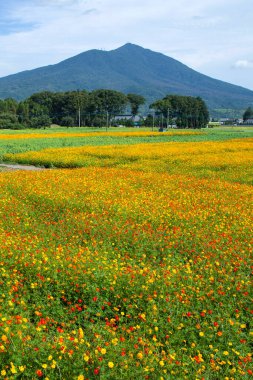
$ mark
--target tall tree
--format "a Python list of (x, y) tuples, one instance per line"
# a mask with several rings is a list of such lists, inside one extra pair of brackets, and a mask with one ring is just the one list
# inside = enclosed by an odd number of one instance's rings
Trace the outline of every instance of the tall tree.
[(125, 108), (127, 104), (128, 100), (126, 95), (118, 91), (105, 89), (98, 89), (100, 90), (95, 90), (91, 93), (93, 98), (97, 103), (99, 106), (99, 112), (103, 113), (107, 113), (111, 116), (115, 114), (121, 113)]
[(133, 117), (137, 115), (139, 110), (139, 107), (145, 103), (145, 98), (142, 96), (137, 94), (129, 93), (128, 95), (127, 93), (127, 98), (130, 104), (131, 109), (131, 113)]
[(250, 107), (248, 107), (245, 111), (243, 115), (243, 121), (247, 121), (249, 119), (253, 118), (253, 109)]
[(163, 117), (167, 117), (168, 123), (175, 122), (178, 128), (201, 128), (206, 126), (209, 120), (209, 114), (205, 102), (199, 97), (196, 98), (188, 96), (172, 95), (167, 95), (167, 96), (153, 103), (150, 107), (155, 109), (158, 112), (162, 113)]

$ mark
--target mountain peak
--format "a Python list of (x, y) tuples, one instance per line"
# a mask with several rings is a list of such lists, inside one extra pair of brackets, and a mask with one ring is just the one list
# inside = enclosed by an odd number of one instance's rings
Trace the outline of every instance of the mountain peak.
[(130, 52), (137, 51), (142, 51), (146, 50), (146, 49), (138, 45), (131, 43), (129, 43), (129, 42), (113, 50), (114, 51), (124, 51), (128, 52), (132, 51)]
[(126, 43), (120, 47), (116, 49), (119, 49), (117, 50), (124, 49), (134, 49), (132, 48), (144, 49), (144, 48), (136, 44), (135, 44), (128, 42)]

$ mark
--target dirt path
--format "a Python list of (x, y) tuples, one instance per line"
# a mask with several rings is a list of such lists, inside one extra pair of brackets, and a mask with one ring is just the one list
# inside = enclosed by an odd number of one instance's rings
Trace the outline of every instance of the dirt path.
[(42, 168), (31, 165), (12, 164), (0, 164), (0, 172), (2, 168), (4, 172), (5, 171), (20, 170), (32, 171), (36, 171), (45, 170), (45, 168)]

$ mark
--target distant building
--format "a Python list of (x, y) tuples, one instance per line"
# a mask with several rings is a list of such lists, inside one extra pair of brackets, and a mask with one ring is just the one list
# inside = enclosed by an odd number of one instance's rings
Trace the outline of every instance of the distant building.
[(243, 123), (243, 119), (233, 118), (220, 118), (219, 121), (220, 125), (229, 125), (227, 126), (234, 125), (241, 125)]
[(113, 117), (113, 122), (117, 122), (115, 123), (122, 121), (126, 121), (133, 122), (134, 126), (140, 126), (143, 119), (142, 117), (137, 115), (133, 117), (132, 115), (126, 114), (128, 115), (125, 114), (121, 115), (117, 115)]
[(253, 118), (250, 118), (246, 120), (243, 122), (243, 125), (253, 125)]

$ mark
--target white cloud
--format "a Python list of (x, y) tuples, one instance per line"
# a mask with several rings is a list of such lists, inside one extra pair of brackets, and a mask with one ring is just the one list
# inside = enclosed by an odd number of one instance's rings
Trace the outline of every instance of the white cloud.
[(233, 67), (236, 68), (249, 69), (253, 68), (253, 61), (245, 60), (238, 60), (234, 63)]

